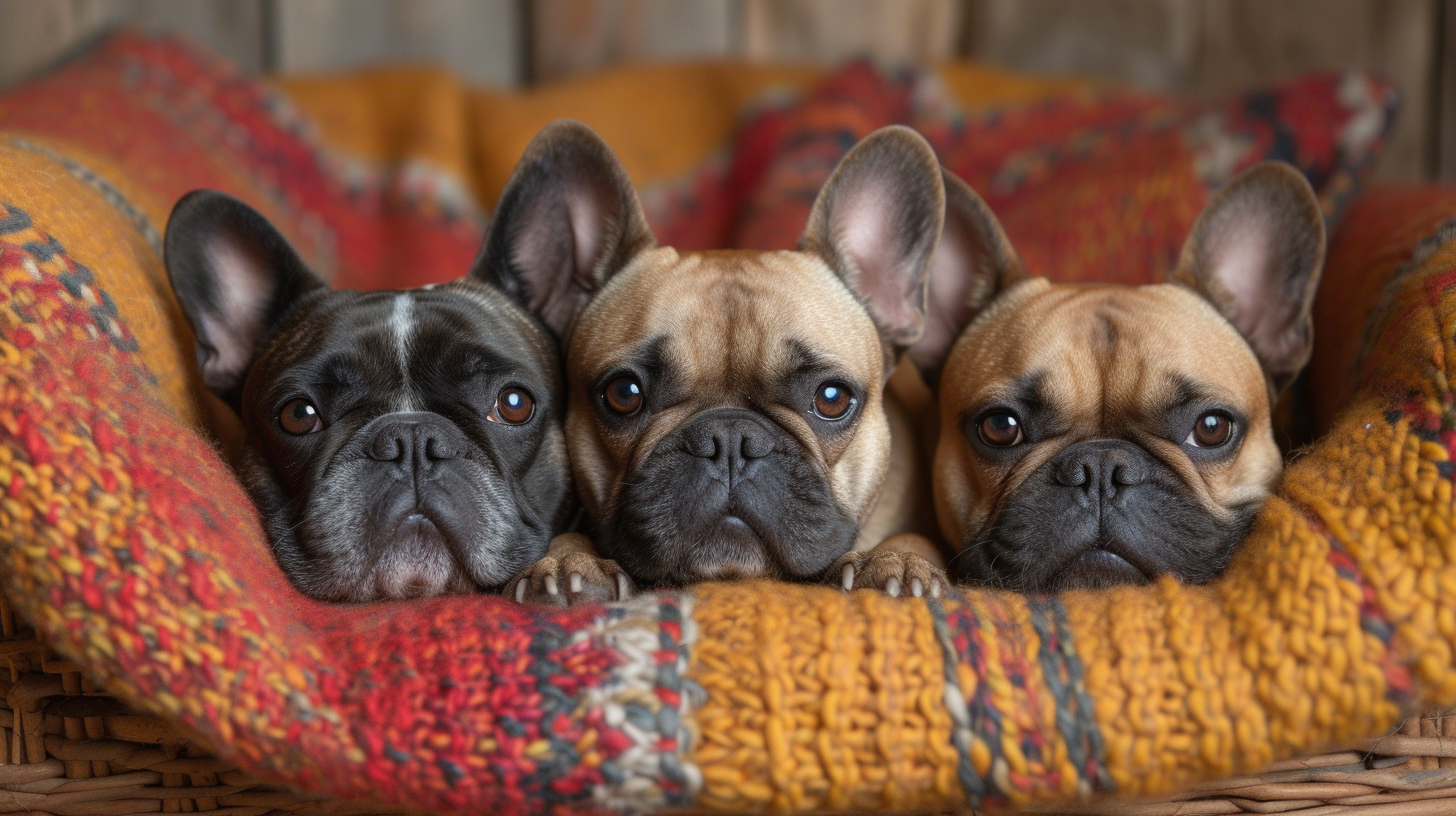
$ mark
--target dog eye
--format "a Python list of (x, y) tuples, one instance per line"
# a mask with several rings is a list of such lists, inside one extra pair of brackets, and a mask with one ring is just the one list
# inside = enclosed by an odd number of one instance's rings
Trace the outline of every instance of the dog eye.
[(518, 387), (508, 387), (501, 391), (492, 410), (487, 416), (487, 420), (508, 425), (518, 425), (523, 424), (531, 418), (534, 412), (534, 401), (529, 393)]
[(1215, 412), (1207, 412), (1199, 417), (1184, 444), (1204, 448), (1214, 448), (1219, 447), (1227, 443), (1233, 434), (1233, 420), (1223, 413)]
[(1010, 447), (1022, 443), (1024, 439), (1019, 419), (1014, 413), (1003, 411), (997, 411), (986, 415), (979, 424), (978, 429), (979, 436), (985, 444), (995, 447)]
[(625, 416), (630, 416), (640, 410), (644, 401), (642, 385), (635, 375), (622, 375), (611, 380), (605, 388), (604, 399), (609, 408), (616, 413)]
[(302, 399), (294, 399), (284, 405), (278, 419), (280, 427), (288, 434), (296, 436), (304, 436), (321, 430), (323, 426), (322, 420), (315, 406), (306, 400)]
[(845, 384), (835, 381), (830, 381), (821, 384), (815, 394), (813, 411), (815, 415), (822, 419), (830, 421), (836, 421), (846, 417), (858, 401)]

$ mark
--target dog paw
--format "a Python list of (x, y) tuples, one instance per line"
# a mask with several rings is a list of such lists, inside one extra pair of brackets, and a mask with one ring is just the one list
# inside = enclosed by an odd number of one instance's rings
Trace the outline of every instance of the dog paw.
[(547, 555), (519, 575), (507, 589), (507, 594), (520, 603), (534, 603), (563, 607), (603, 602), (626, 600), (634, 594), (636, 588), (630, 578), (615, 561), (582, 552), (572, 552), (561, 555)]
[(873, 550), (848, 554), (831, 567), (826, 576), (828, 582), (837, 584), (847, 591), (855, 589), (879, 589), (893, 597), (941, 597), (950, 589), (948, 574), (923, 557), (912, 553)]

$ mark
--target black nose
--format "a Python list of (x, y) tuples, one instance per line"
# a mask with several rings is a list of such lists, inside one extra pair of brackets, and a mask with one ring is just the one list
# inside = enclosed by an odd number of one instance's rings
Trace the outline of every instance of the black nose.
[(1053, 480), (1059, 485), (1080, 490), (1086, 497), (1106, 501), (1112, 500), (1124, 490), (1142, 483), (1148, 478), (1149, 466), (1146, 453), (1132, 443), (1119, 440), (1092, 440), (1070, 446), (1055, 458), (1050, 469)]
[(362, 448), (368, 458), (378, 462), (389, 462), (420, 472), (428, 472), (441, 462), (463, 457), (467, 453), (463, 434), (453, 424), (436, 414), (425, 412), (413, 412), (387, 415), (374, 421), (368, 429), (371, 435)]
[(773, 431), (754, 413), (736, 408), (704, 414), (690, 423), (682, 432), (683, 448), (691, 456), (704, 460), (712, 466), (736, 474), (753, 461), (766, 457), (773, 451), (775, 444)]

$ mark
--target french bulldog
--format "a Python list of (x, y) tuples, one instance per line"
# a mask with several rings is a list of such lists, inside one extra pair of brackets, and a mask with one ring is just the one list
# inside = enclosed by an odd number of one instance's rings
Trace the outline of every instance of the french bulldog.
[(884, 385), (900, 352), (920, 338), (925, 323), (927, 267), (941, 228), (943, 196), (939, 165), (929, 146), (909, 128), (891, 128), (872, 134), (843, 159), (818, 196), (797, 251), (681, 251), (656, 245), (626, 171), (599, 137), (577, 122), (560, 122), (546, 128), (529, 147), (503, 194), (487, 242), (487, 255), (500, 264), (484, 273), (540, 314), (563, 339), (568, 389), (566, 432), (572, 470), (584, 511), (586, 536), (567, 537), (515, 587), (518, 594), (540, 596), (554, 589), (561, 604), (609, 596), (624, 572), (633, 584), (682, 585), (703, 580), (758, 577), (876, 587), (912, 594), (941, 591), (946, 582), (926, 554), (884, 541), (910, 523), (916, 490), (909, 485), (915, 448), (907, 419), (885, 402)]
[(955, 580), (1035, 592), (1143, 583), (1167, 574), (1189, 583), (1207, 582), (1224, 569), (1283, 470), (1271, 422), (1272, 407), (1309, 359), (1312, 342), (1311, 306), (1324, 261), (1325, 231), (1319, 203), (1303, 176), (1287, 164), (1264, 163), (1240, 174), (1215, 195), (1196, 221), (1167, 282), (1147, 286), (1061, 285), (1026, 275), (993, 213), (963, 181), (946, 173), (947, 216), (933, 279), (929, 329), (908, 355), (938, 388), (938, 432), (933, 454), (934, 504), (943, 536), (957, 551), (949, 568)]
[(195, 333), (197, 357), (206, 385), (239, 414), (246, 434), (239, 474), (260, 511), (278, 564), (302, 593), (323, 601), (362, 602), (498, 589), (544, 554), (552, 535), (565, 527), (570, 509), (569, 476), (562, 426), (562, 379), (557, 345), (540, 321), (498, 287), (482, 279), (483, 257), (471, 277), (443, 285), (403, 291), (330, 291), (264, 217), (235, 198), (204, 189), (183, 197), (174, 208), (165, 235), (165, 261), (174, 292)]

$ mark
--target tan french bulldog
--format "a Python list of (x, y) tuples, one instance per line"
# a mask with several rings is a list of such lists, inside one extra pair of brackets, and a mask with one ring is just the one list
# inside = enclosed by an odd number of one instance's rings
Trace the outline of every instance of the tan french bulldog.
[(559, 122), (543, 130), (529, 146), (502, 196), (484, 251), (489, 280), (512, 292), (563, 338), (566, 356), (568, 452), (589, 535), (559, 536), (547, 557), (517, 579), (514, 596), (560, 604), (622, 597), (637, 583), (659, 585), (759, 576), (919, 594), (942, 591), (944, 573), (919, 555), (880, 545), (890, 532), (907, 528), (916, 490), (909, 485), (916, 448), (902, 419), (884, 400), (884, 385), (900, 353), (920, 338), (925, 325), (927, 266), (939, 236), (945, 203), (939, 165), (925, 140), (907, 128), (875, 132), (846, 156), (820, 192), (797, 251), (682, 252), (656, 245), (626, 171), (602, 140), (580, 123)]
[(1221, 573), (1283, 470), (1271, 423), (1271, 406), (1309, 359), (1312, 341), (1311, 305), (1323, 264), (1325, 233), (1319, 204), (1304, 177), (1287, 164), (1265, 163), (1242, 173), (1217, 194), (1199, 217), (1167, 283), (1146, 286), (1060, 285), (1026, 275), (992, 211), (964, 182), (946, 173), (947, 216), (936, 265), (929, 329), (909, 355), (938, 387), (939, 431), (933, 458), (934, 496), (941, 531), (957, 552), (949, 571), (956, 580), (1036, 592), (1146, 582), (1160, 574), (1202, 583)]

